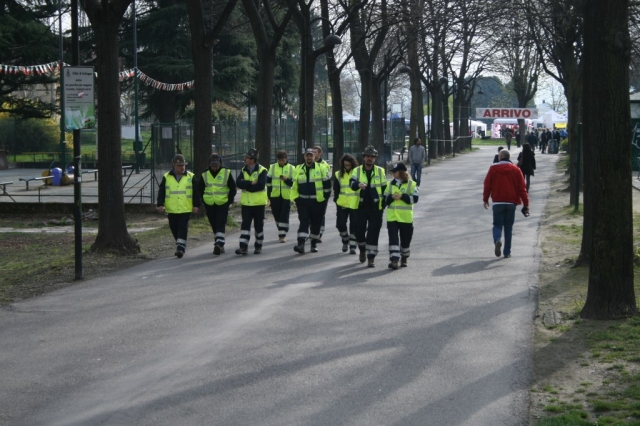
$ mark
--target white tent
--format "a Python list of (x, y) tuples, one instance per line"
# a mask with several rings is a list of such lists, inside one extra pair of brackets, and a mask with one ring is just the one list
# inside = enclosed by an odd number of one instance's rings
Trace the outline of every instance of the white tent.
[(486, 133), (487, 128), (487, 124), (483, 122), (480, 121), (470, 120), (470, 124), (472, 131), (478, 133), (478, 127), (480, 131), (485, 131)]
[(343, 111), (343, 122), (352, 122), (359, 121), (359, 118), (347, 112)]
[(542, 123), (543, 127), (548, 128), (553, 128), (555, 123), (567, 123), (567, 117), (552, 110), (550, 110), (542, 115), (541, 120), (542, 118)]

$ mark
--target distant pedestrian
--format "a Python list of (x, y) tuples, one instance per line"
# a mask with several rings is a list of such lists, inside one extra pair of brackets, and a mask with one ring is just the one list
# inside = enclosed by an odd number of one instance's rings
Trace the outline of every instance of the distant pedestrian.
[(183, 155), (177, 153), (172, 160), (172, 170), (165, 173), (159, 187), (157, 205), (157, 209), (161, 212), (167, 212), (170, 229), (176, 244), (176, 250), (174, 255), (181, 259), (186, 251), (188, 228), (190, 218), (192, 213), (197, 213), (201, 201), (193, 189), (194, 182), (196, 179), (193, 173), (185, 170), (187, 163)]
[(501, 160), (499, 160), (499, 155), (500, 151), (504, 149), (502, 146), (499, 146), (497, 150), (498, 153), (494, 156), (494, 157), (493, 163), (497, 163)]
[(267, 177), (267, 194), (270, 201), (272, 211), (278, 231), (279, 243), (285, 243), (289, 227), (290, 205), (290, 190), (293, 184), (294, 166), (288, 163), (287, 151), (279, 150), (276, 154), (277, 162), (270, 165), (269, 171)]
[(407, 146), (403, 145), (400, 152), (399, 157), (399, 161), (404, 159), (404, 154), (406, 151), (406, 147)]
[(535, 154), (528, 143), (523, 144), (523, 150), (519, 153), (517, 161), (517, 165), (521, 170), (526, 182), (526, 189), (529, 193), (530, 183), (530, 178), (534, 175), (534, 171), (536, 168)]
[(213, 254), (217, 256), (224, 252), (224, 248), (226, 239), (226, 225), (228, 217), (229, 208), (232, 203), (237, 192), (235, 181), (229, 169), (223, 167), (222, 160), (219, 154), (215, 153), (209, 157), (209, 167), (206, 171), (202, 173), (202, 177), (198, 182), (198, 194), (202, 199), (210, 225), (211, 225), (214, 236), (214, 243)]
[(394, 270), (398, 270), (398, 262), (403, 267), (407, 266), (410, 253), (410, 245), (413, 233), (413, 205), (418, 202), (418, 189), (415, 183), (409, 178), (406, 166), (402, 163), (397, 163), (392, 170), (394, 178), (387, 186), (385, 193), (385, 198), (387, 225), (389, 241), (390, 262), (388, 266)]
[(419, 187), (421, 183), (421, 172), (422, 166), (426, 158), (426, 152), (425, 148), (421, 144), (421, 140), (418, 138), (416, 138), (413, 145), (410, 147), (408, 157), (409, 161), (411, 164), (411, 178), (415, 181), (417, 186)]
[(483, 203), (486, 210), (489, 206), (489, 196), (493, 202), (493, 228), (494, 254), (500, 258), (502, 246), (501, 237), (504, 228), (504, 258), (511, 257), (512, 230), (515, 219), (515, 213), (517, 205), (524, 203), (523, 213), (529, 214), (529, 200), (522, 173), (519, 168), (510, 161), (510, 154), (508, 150), (502, 150), (499, 155), (500, 159), (499, 163), (493, 164), (490, 168), (484, 180)]
[(234, 252), (238, 255), (247, 255), (251, 232), (251, 226), (253, 221), (254, 231), (256, 240), (254, 246), (254, 254), (258, 254), (262, 253), (262, 249), (264, 237), (264, 229), (265, 209), (268, 202), (266, 187), (268, 170), (266, 168), (257, 163), (258, 150), (250, 148), (244, 156), (244, 166), (241, 170), (237, 180), (237, 187), (242, 190), (241, 199), (241, 208), (242, 218), (239, 243), (239, 248)]
[(519, 130), (516, 130), (515, 136), (516, 144), (517, 142), (517, 147), (520, 148), (522, 139), (522, 136)]
[(529, 144), (531, 149), (534, 150), (537, 143), (537, 137), (534, 132), (529, 132), (526, 137), (526, 143), (528, 143)]
[(505, 131), (505, 137), (507, 148), (507, 150), (510, 150), (511, 142), (512, 142), (513, 134), (510, 128), (507, 128)]

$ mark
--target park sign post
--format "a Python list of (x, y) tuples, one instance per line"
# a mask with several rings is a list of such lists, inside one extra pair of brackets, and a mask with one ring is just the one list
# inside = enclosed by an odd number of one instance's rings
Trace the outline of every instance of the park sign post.
[(499, 118), (514, 119), (534, 119), (538, 118), (538, 108), (476, 108), (476, 119), (495, 119)]
[(94, 91), (94, 71), (93, 67), (82, 66), (64, 66), (64, 106), (65, 128), (68, 130), (76, 130), (94, 128), (96, 123), (95, 116)]

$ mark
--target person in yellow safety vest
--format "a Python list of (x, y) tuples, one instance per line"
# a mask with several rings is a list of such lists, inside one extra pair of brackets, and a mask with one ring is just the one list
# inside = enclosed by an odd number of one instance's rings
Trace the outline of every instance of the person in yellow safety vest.
[(331, 192), (331, 182), (327, 169), (314, 162), (314, 150), (310, 148), (305, 151), (304, 157), (305, 163), (297, 166), (295, 171), (291, 193), (291, 200), (296, 202), (299, 219), (299, 225), (297, 237), (297, 245), (293, 248), (297, 253), (304, 254), (306, 238), (311, 240), (311, 252), (317, 252), (317, 246), (323, 214), (326, 210), (326, 205)]
[(401, 163), (397, 163), (392, 170), (394, 178), (387, 186), (384, 196), (385, 197), (387, 225), (389, 240), (390, 263), (388, 267), (397, 271), (399, 260), (402, 267), (407, 267), (407, 260), (410, 255), (410, 244), (413, 233), (413, 205), (418, 202), (418, 187), (415, 182), (410, 179), (405, 164)]
[(237, 191), (235, 181), (228, 168), (223, 167), (222, 160), (219, 154), (213, 153), (208, 160), (209, 168), (202, 174), (202, 178), (198, 182), (198, 194), (202, 200), (210, 224), (214, 235), (214, 242), (213, 255), (218, 256), (224, 252), (226, 224), (230, 205), (232, 204)]
[(361, 263), (368, 261), (368, 267), (375, 267), (375, 258), (378, 253), (378, 239), (383, 220), (383, 211), (384, 207), (383, 196), (387, 183), (385, 170), (381, 167), (374, 165), (379, 152), (373, 146), (368, 145), (363, 152), (364, 164), (356, 168), (352, 173), (350, 181), (351, 190), (359, 190), (360, 198), (356, 216), (356, 239), (360, 252), (359, 259)]
[(244, 156), (245, 167), (242, 168), (236, 182), (238, 188), (242, 190), (241, 199), (241, 209), (242, 217), (239, 246), (241, 246), (234, 252), (238, 255), (247, 255), (248, 246), (250, 239), (251, 222), (253, 222), (254, 228), (254, 233), (256, 240), (254, 246), (254, 254), (261, 254), (264, 236), (264, 229), (265, 209), (268, 202), (266, 187), (268, 170), (266, 168), (257, 163), (258, 150), (250, 148)]
[(291, 206), (290, 195), (290, 190), (293, 184), (294, 166), (287, 162), (287, 152), (283, 150), (279, 150), (276, 154), (277, 162), (270, 165), (269, 171), (267, 175), (267, 194), (271, 204), (271, 209), (276, 223), (280, 243), (285, 243), (285, 238), (288, 232), (289, 228), (290, 204)]
[[(326, 161), (322, 158), (323, 152), (322, 147), (318, 145), (313, 147), (314, 153), (314, 161), (321, 166), (326, 169), (327, 174), (330, 178), (332, 176), (331, 169), (331, 165)], [(322, 244), (322, 235), (324, 234), (325, 228), (326, 204), (325, 205), (325, 210), (322, 217), (322, 222), (319, 235), (320, 237), (317, 242)]]
[(193, 173), (186, 171), (186, 167), (187, 163), (183, 155), (179, 154), (172, 159), (173, 166), (172, 170), (165, 173), (159, 187), (157, 202), (157, 210), (161, 212), (167, 212), (171, 231), (176, 243), (175, 257), (182, 258), (186, 250), (188, 227), (191, 213), (197, 213), (200, 205), (200, 199), (194, 191), (192, 186), (198, 182)]
[[(355, 191), (350, 188), (350, 181), (352, 172), (358, 165), (357, 161), (351, 154), (344, 154), (340, 160), (340, 170), (335, 173), (335, 178), (333, 184), (334, 201), (337, 207), (337, 215), (336, 226), (342, 240), (342, 251), (355, 255), (357, 246), (355, 234), (355, 215), (359, 202), (360, 197), (359, 190)], [(350, 223), (347, 229), (347, 221)]]

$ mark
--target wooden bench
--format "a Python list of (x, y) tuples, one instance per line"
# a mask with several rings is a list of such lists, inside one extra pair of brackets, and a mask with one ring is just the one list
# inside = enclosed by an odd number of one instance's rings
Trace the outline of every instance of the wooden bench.
[(129, 170), (133, 171), (133, 165), (124, 165), (123, 167), (122, 165), (123, 176), (126, 176), (127, 174), (127, 172), (125, 171)]
[(51, 183), (46, 180), (52, 180), (54, 176), (37, 176), (39, 177), (19, 178), (20, 181), (24, 181), (26, 184), (26, 189), (28, 192), (29, 188), (29, 182), (34, 181), (46, 181), (44, 182), (45, 184), (49, 184)]
[(97, 180), (98, 170), (96, 169), (91, 169), (89, 170), (82, 170), (81, 174), (85, 174), (92, 173), (94, 174), (94, 180), (98, 181)]
[(0, 196), (7, 196), (13, 200), (15, 203), (15, 199), (6, 191), (6, 186), (9, 185), (13, 184), (13, 181), (9, 181), (5, 182), (0, 182), (0, 188), (2, 191), (2, 193), (0, 193)]

